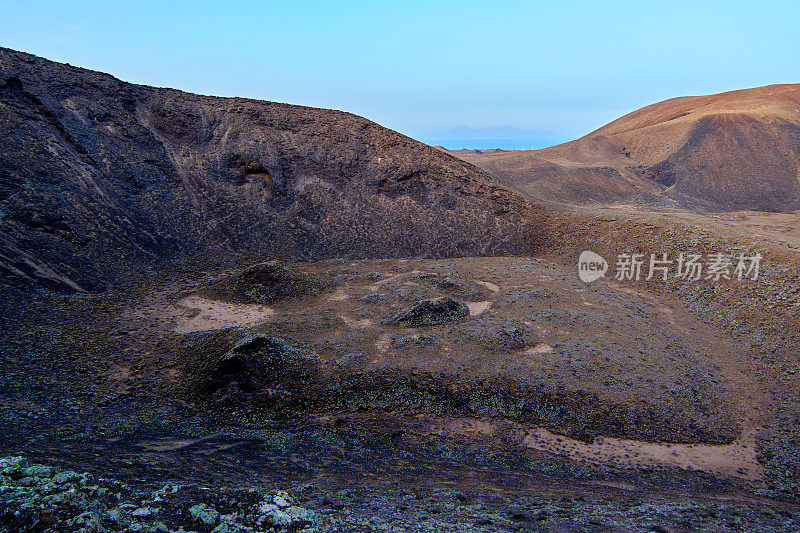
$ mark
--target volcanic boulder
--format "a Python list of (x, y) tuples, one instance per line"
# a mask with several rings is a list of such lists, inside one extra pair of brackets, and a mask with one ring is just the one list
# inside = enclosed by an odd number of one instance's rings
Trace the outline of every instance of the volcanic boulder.
[(313, 377), (316, 371), (316, 357), (285, 339), (255, 334), (244, 338), (237, 343), (226, 353), (207, 362), (200, 374), (199, 392), (202, 399), (208, 400), (220, 407), (234, 408), (241, 405), (252, 405), (260, 407), (276, 407), (287, 406), (297, 399), (298, 393)]
[(389, 319), (389, 322), (409, 327), (426, 326), (436, 325), (448, 322), (467, 316), (469, 313), (469, 308), (464, 304), (449, 297), (439, 297), (419, 301), (411, 306), (401, 310)]

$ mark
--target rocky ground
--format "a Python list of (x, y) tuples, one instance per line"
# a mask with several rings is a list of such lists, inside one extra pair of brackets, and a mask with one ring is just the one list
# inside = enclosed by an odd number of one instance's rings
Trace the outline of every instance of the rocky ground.
[[(166, 484), (189, 487), (164, 522), (166, 528), (202, 531), (214, 529), (193, 519), (189, 510), (202, 502), (224, 517), (238, 512), (243, 526), (254, 527), (253, 508), (274, 490), (286, 490), (313, 516), (312, 527), (325, 531), (404, 530), (410, 531), (483, 530), (791, 530), (797, 509), (794, 497), (768, 470), (763, 426), (772, 414), (758, 356), (719, 328), (697, 319), (682, 300), (609, 281), (587, 287), (568, 269), (546, 259), (498, 257), (445, 260), (330, 261), (288, 264), (277, 262), (213, 273), (190, 267), (115, 294), (69, 295), (2, 286), (5, 301), (19, 303), (3, 317), (2, 403), (2, 453), (26, 455), (30, 460), (120, 481), (136, 497), (102, 504), (104, 512), (118, 508), (127, 513), (153, 505), (148, 496)], [(231, 506), (222, 497), (196, 498), (195, 494), (225, 494), (252, 488), (258, 493)], [(21, 466), (7, 483), (18, 487), (27, 476)], [(134, 520), (148, 527), (161, 519)]]
[(78, 532), (117, 531), (148, 533), (186, 532), (241, 533), (258, 531), (335, 532), (360, 531), (567, 531), (788, 531), (800, 528), (800, 510), (788, 508), (765, 509), (741, 502), (687, 501), (676, 503), (663, 499), (651, 500), (632, 498), (616, 501), (590, 501), (582, 497), (529, 496), (500, 493), (478, 495), (454, 490), (413, 491), (394, 488), (379, 491), (349, 489), (326, 491), (308, 483), (281, 490), (269, 490), (262, 487), (209, 487), (191, 484), (125, 482), (29, 462), (24, 456), (8, 456), (0, 459), (0, 531), (17, 532), (50, 531)]

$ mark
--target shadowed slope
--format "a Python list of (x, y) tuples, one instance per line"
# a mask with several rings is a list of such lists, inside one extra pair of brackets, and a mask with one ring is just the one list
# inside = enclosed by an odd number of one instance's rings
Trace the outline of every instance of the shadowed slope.
[(7, 49), (0, 51), (0, 272), (33, 279), (57, 288), (88, 289), (102, 286), (136, 272), (187, 257), (229, 261), (235, 256), (292, 258), (484, 255), (528, 251), (537, 239), (528, 203), (474, 167), (397, 133), (349, 113), (243, 99), (210, 97), (124, 83), (110, 76), (49, 61)]

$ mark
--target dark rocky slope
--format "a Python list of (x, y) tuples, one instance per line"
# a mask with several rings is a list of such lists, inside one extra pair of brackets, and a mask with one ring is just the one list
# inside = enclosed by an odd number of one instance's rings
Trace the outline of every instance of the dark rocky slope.
[(348, 113), (236, 98), (219, 98), (129, 84), (108, 76), (0, 47), (0, 272), (62, 289), (91, 290), (183, 258), (231, 260), (239, 256), (295, 259), (333, 257), (459, 256), (524, 252), (534, 247), (537, 233), (530, 205), (474, 167), (374, 123)]

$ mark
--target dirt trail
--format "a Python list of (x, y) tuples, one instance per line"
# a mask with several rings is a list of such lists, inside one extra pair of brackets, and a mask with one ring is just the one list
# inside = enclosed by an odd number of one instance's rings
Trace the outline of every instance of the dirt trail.
[(554, 434), (540, 427), (530, 432), (523, 440), (524, 446), (566, 456), (578, 461), (628, 468), (650, 468), (662, 466), (673, 466), (689, 470), (701, 470), (723, 477), (741, 479), (760, 484), (764, 478), (764, 470), (756, 458), (756, 437), (761, 428), (747, 428), (737, 440), (727, 445), (679, 444), (651, 443), (633, 440), (602, 437), (598, 439), (592, 445)]
[(570, 458), (574, 461), (625, 469), (653, 469), (669, 467), (708, 472), (720, 477), (744, 480), (757, 485), (763, 484), (764, 470), (756, 459), (755, 438), (761, 428), (749, 428), (733, 443), (724, 445), (656, 443), (625, 439), (602, 437), (590, 444), (553, 433), (543, 428), (532, 428), (504, 421), (473, 418), (427, 420), (429, 432), (440, 435), (465, 437), (482, 440), (504, 437), (507, 441), (509, 434), (517, 435), (515, 439), (522, 446)]

